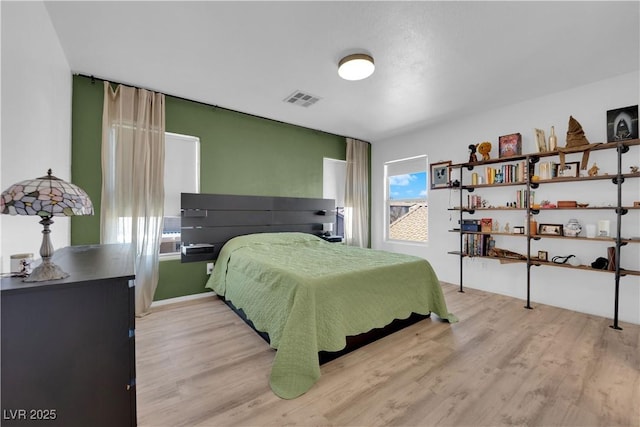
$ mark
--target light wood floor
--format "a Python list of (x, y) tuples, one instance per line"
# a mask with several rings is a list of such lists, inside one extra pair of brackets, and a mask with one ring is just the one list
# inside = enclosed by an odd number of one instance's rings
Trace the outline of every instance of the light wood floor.
[(519, 425), (524, 426), (640, 426), (640, 326), (622, 323), (623, 331), (610, 329), (611, 320), (541, 305), (532, 310), (523, 309), (523, 301), (470, 289), (460, 294), (453, 285), (442, 284), (449, 308), (461, 321), (452, 325), (439, 321), (435, 316), (322, 366), (320, 380), (305, 395), (293, 400), (283, 400), (273, 395), (267, 383), (274, 351), (221, 302), (214, 298), (165, 307), (137, 321), (136, 341), (138, 422), (140, 426), (281, 426), (285, 425), (324, 426), (475, 426)]

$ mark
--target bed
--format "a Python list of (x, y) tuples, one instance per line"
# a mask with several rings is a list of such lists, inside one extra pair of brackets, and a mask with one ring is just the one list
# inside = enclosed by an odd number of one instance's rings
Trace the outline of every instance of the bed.
[(270, 385), (275, 394), (282, 398), (292, 399), (308, 391), (320, 377), (319, 351), (335, 352), (344, 348), (348, 337), (386, 326), (396, 319), (407, 319), (412, 313), (424, 315), (434, 313), (443, 320), (453, 322), (457, 320), (447, 309), (439, 282), (431, 266), (425, 259), (407, 255), (330, 243), (309, 233), (293, 232), (267, 233), (236, 236), (225, 243), (219, 253), (213, 272), (206, 285), (244, 313), (258, 331), (268, 334), (270, 345), (277, 350), (270, 374)]

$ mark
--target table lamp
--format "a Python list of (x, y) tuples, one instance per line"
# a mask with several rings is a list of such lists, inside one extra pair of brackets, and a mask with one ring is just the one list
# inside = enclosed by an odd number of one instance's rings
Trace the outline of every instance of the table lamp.
[(43, 236), (40, 252), (42, 260), (41, 264), (33, 270), (31, 274), (23, 280), (27, 282), (35, 282), (62, 279), (68, 277), (68, 273), (64, 272), (61, 268), (51, 261), (54, 251), (49, 235), (52, 216), (93, 215), (93, 205), (85, 191), (75, 185), (53, 176), (50, 168), (46, 176), (35, 179), (22, 181), (13, 185), (6, 190), (2, 192), (0, 199), (0, 210), (1, 214), (20, 215), (36, 215), (42, 218), (40, 222), (44, 228), (42, 232)]

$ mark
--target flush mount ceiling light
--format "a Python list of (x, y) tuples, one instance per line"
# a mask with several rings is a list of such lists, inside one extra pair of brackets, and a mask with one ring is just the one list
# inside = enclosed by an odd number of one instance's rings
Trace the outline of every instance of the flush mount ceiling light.
[(366, 54), (353, 54), (347, 56), (340, 60), (338, 69), (338, 73), (341, 78), (352, 81), (365, 79), (373, 73), (375, 69), (374, 61), (372, 57)]

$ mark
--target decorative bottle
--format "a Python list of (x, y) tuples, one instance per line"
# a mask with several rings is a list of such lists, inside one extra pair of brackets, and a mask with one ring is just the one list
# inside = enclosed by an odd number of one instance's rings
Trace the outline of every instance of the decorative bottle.
[(554, 126), (551, 127), (551, 132), (549, 138), (549, 150), (552, 151), (556, 151), (557, 149), (557, 138), (555, 134)]
[(537, 222), (534, 216), (532, 214), (529, 218), (529, 235), (531, 235), (532, 236), (537, 234)]

